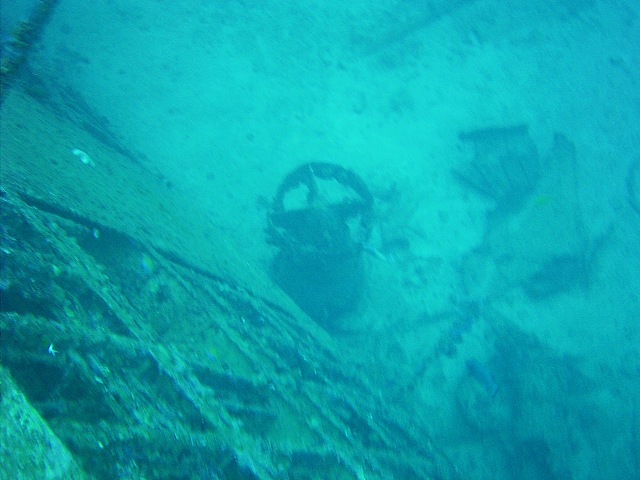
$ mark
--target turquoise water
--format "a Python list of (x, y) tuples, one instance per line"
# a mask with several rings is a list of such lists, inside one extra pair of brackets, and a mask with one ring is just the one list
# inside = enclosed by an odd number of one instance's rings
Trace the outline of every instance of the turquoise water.
[[(29, 57), (29, 73), (78, 92), (124, 144), (137, 152), (222, 233), (250, 266), (268, 273), (275, 251), (265, 243), (266, 209), (284, 175), (306, 162), (331, 162), (357, 173), (375, 197), (373, 228), (363, 258), (366, 277), (358, 303), (331, 335), (343, 350), (345, 363), (356, 362), (386, 402), (412, 417), (467, 478), (630, 479), (640, 476), (640, 130), (640, 7), (633, 1), (550, 0), (541, 2), (476, 0), (415, 2), (393, 1), (334, 3), (327, 1), (204, 2), (60, 0)], [(17, 19), (25, 4), (6, 1), (1, 8)], [(6, 20), (2, 32), (10, 41), (12, 21)]]

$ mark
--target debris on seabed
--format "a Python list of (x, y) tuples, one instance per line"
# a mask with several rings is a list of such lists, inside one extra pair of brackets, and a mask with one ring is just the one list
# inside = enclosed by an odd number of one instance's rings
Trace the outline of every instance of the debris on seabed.
[(71, 153), (78, 157), (83, 164), (95, 167), (95, 164), (92, 159), (87, 153), (82, 150), (75, 148), (71, 150)]

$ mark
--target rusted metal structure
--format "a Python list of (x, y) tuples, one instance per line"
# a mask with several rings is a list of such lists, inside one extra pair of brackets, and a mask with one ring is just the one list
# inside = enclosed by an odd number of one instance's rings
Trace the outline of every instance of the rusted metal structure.
[[(16, 472), (27, 472), (31, 478), (304, 478), (360, 479), (365, 478), (456, 478), (455, 469), (424, 432), (409, 424), (402, 412), (383, 404), (381, 394), (351, 365), (343, 364), (332, 339), (271, 283), (264, 273), (249, 267), (211, 224), (185, 214), (186, 208), (160, 178), (37, 101), (17, 89), (8, 93), (2, 106), (2, 131), (2, 250), (0, 336), (2, 478), (15, 478)], [(74, 138), (91, 154), (91, 164), (71, 154), (63, 139)]]

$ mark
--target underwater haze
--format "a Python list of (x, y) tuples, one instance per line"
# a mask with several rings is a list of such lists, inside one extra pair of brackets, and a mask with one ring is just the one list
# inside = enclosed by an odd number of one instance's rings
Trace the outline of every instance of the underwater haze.
[[(250, 271), (263, 272), (274, 298), (287, 297), (323, 332), (315, 341), (322, 352), (324, 333), (344, 365), (354, 366), (387, 408), (425, 432), (463, 479), (640, 479), (640, 4), (632, 0), (488, 0), (264, 1), (58, 0), (33, 42), (2, 100), (9, 105), (17, 91), (64, 117), (70, 97), (95, 119), (90, 134), (150, 172), (149, 190), (157, 180), (184, 205), (176, 215), (217, 233)], [(321, 213), (307, 227), (305, 240), (313, 244), (335, 233), (353, 244), (357, 274), (328, 268), (321, 282), (313, 282), (322, 266), (291, 259), (300, 243), (270, 243), (266, 232), (276, 194), (289, 173), (309, 162), (313, 179), (297, 200)], [(315, 186), (325, 180), (332, 194), (344, 187), (342, 173), (323, 174), (314, 166), (327, 163), (350, 173), (365, 185), (372, 199), (364, 233), (354, 233), (351, 224), (325, 230), (326, 216), (339, 210), (319, 207)], [(3, 58), (15, 55), (15, 30), (38, 2), (2, 0)], [(109, 162), (80, 137), (64, 140), (70, 161), (89, 177)], [(204, 470), (185, 478), (259, 478)], [(369, 463), (365, 473), (337, 478), (391, 478)], [(177, 227), (172, 231), (188, 251), (195, 232)], [(145, 283), (159, 268), (145, 256), (139, 274)], [(149, 203), (135, 213), (142, 219), (159, 206)], [(272, 478), (309, 478), (283, 469)], [(364, 446), (353, 456), (366, 459), (369, 454)], [(107, 182), (100, 187), (114, 192), (120, 188)], [(224, 354), (219, 348), (211, 356), (217, 363)], [(334, 308), (339, 296), (349, 308)], [(307, 465), (321, 477), (322, 465)], [(166, 302), (160, 286), (153, 293)], [(306, 387), (293, 379), (299, 394)], [(268, 435), (247, 430), (249, 436)]]

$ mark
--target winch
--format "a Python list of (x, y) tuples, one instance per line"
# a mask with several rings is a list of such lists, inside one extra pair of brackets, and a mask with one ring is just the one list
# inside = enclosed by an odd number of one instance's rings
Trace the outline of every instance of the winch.
[(309, 315), (324, 326), (330, 328), (337, 327), (341, 317), (355, 308), (360, 297), (364, 283), (364, 267), (362, 259), (362, 247), (370, 237), (373, 198), (365, 183), (352, 171), (331, 163), (314, 162), (305, 164), (295, 169), (286, 176), (279, 187), (269, 212), (267, 229), (268, 241), (279, 249), (272, 263), (272, 277), (289, 296)]

